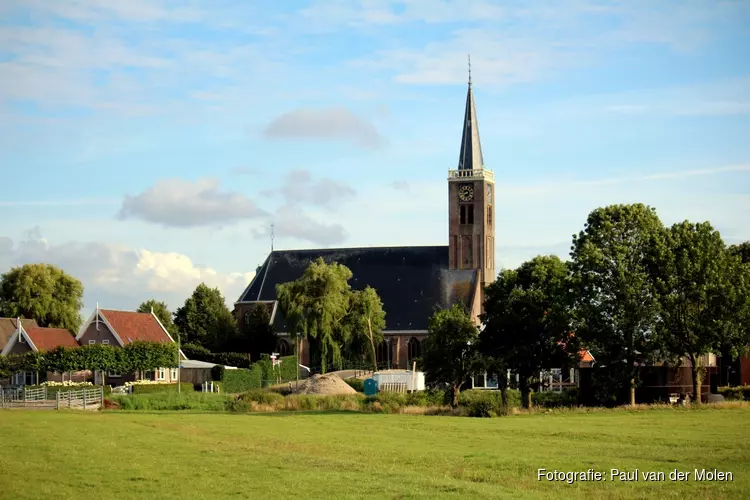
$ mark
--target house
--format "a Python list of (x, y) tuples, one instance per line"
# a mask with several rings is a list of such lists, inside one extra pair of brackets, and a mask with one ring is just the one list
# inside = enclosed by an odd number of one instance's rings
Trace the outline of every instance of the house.
[[(1, 352), (0, 355), (21, 354), (31, 351), (36, 352), (42, 352), (51, 350), (61, 346), (66, 347), (79, 347), (78, 343), (74, 337), (67, 329), (38, 327), (35, 321), (19, 320), (15, 322), (16, 328)], [(37, 384), (43, 381), (62, 381), (65, 375), (50, 372), (43, 374), (31, 371), (14, 373), (11, 381), (12, 385), (26, 385)], [(85, 373), (75, 372), (71, 377), (85, 380)]]
[[(136, 341), (156, 342), (175, 342), (169, 333), (153, 312), (147, 313), (102, 309), (97, 305), (96, 309), (83, 325), (75, 339), (81, 345), (87, 345), (100, 344), (121, 347)], [(177, 368), (160, 368), (155, 371), (125, 374), (121, 373), (95, 373), (94, 384), (105, 383), (112, 385), (121, 385), (128, 381), (147, 379), (165, 383), (178, 382), (179, 376)], [(180, 350), (180, 359), (187, 359)]]
[[(298, 279), (310, 263), (321, 257), (328, 263), (337, 262), (349, 268), (354, 275), (349, 284), (357, 291), (369, 286), (376, 290), (382, 301), (386, 317), (384, 340), (376, 349), (379, 364), (392, 368), (406, 368), (421, 355), (422, 342), (427, 335), (428, 320), (437, 308), (447, 308), (454, 304), (464, 304), (478, 326), (484, 287), (495, 279), (494, 173), (484, 167), (472, 85), (469, 81), (457, 169), (448, 171), (448, 231), (446, 245), (428, 246), (349, 248), (272, 251), (258, 269), (255, 277), (235, 303), (234, 313), (238, 323), (249, 322), (251, 309), (258, 304), (268, 307), (271, 313), (271, 321), (281, 338), (278, 351), (283, 355), (294, 351), (288, 329), (277, 302), (276, 285)], [(307, 342), (303, 341), (299, 347), (300, 363), (307, 366), (315, 356)], [(405, 224), (410, 224), (405, 213)]]
[[(4, 349), (10, 339), (17, 330), (17, 318), (0, 318), (0, 353)], [(21, 319), (22, 325), (27, 328), (35, 328), (39, 326), (36, 321), (32, 319)]]

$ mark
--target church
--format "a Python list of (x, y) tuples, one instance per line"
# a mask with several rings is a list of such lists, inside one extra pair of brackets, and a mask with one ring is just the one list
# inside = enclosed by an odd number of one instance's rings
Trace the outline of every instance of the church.
[[(446, 245), (433, 246), (341, 248), (272, 251), (235, 304), (234, 313), (238, 323), (249, 321), (249, 312), (255, 304), (264, 304), (271, 311), (271, 321), (281, 338), (279, 348), (281, 355), (292, 354), (293, 345), (276, 299), (276, 285), (298, 279), (310, 263), (321, 256), (327, 263), (336, 262), (349, 268), (354, 275), (349, 284), (357, 291), (369, 286), (376, 290), (382, 301), (386, 317), (384, 340), (377, 348), (378, 365), (406, 369), (412, 360), (421, 356), (421, 343), (427, 335), (428, 320), (437, 308), (447, 308), (456, 303), (464, 305), (478, 326), (484, 287), (495, 280), (494, 179), (493, 171), (484, 168), (473, 90), (469, 79), (458, 165), (456, 169), (448, 171), (448, 240)], [(300, 363), (309, 366), (310, 356), (308, 344), (303, 340), (300, 350)]]

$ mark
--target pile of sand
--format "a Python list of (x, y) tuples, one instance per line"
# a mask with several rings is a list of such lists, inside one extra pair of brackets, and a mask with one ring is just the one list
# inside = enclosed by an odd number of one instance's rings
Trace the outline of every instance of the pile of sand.
[(334, 395), (356, 394), (356, 390), (351, 387), (342, 379), (336, 375), (321, 375), (317, 374), (300, 383), (299, 390), (294, 392), (301, 394)]

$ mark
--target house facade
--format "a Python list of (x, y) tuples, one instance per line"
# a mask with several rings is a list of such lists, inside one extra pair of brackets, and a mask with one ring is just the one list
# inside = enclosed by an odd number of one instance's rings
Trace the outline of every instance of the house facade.
[[(79, 347), (78, 343), (74, 337), (67, 329), (55, 328), (44, 328), (36, 326), (36, 321), (19, 320), (15, 321), (16, 328), (1, 351), (0, 355), (23, 354), (27, 352), (44, 352), (60, 347)], [(87, 376), (87, 372), (74, 372), (67, 375), (53, 372), (40, 373), (32, 371), (16, 372), (11, 377), (10, 384), (15, 386), (22, 385), (34, 385), (46, 381), (60, 381), (66, 380), (85, 381)]]
[[(98, 344), (122, 347), (135, 341), (158, 342), (175, 342), (169, 333), (153, 312), (145, 313), (105, 309), (99, 309), (98, 304), (96, 309), (83, 325), (75, 339), (79, 345), (93, 345)], [(178, 369), (166, 367), (151, 371), (135, 373), (95, 372), (94, 377), (94, 384), (100, 384), (121, 385), (128, 381), (143, 380), (152, 380), (164, 383), (176, 383), (179, 379)], [(181, 360), (187, 359), (181, 350), (179, 354)]]

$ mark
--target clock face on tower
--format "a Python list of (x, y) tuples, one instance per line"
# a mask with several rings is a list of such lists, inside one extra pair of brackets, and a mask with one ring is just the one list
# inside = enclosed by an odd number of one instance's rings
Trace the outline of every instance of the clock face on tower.
[(474, 190), (472, 185), (468, 184), (459, 187), (458, 194), (459, 200), (467, 202), (473, 200), (474, 194)]

